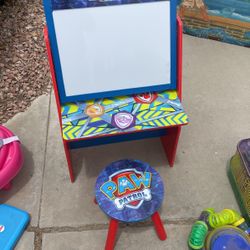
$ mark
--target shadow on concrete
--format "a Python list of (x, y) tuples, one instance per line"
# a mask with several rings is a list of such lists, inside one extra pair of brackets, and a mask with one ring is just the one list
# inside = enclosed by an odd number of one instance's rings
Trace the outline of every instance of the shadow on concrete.
[[(169, 165), (165, 156), (164, 158), (163, 148), (159, 139), (156, 138), (152, 139), (148, 139), (109, 144), (86, 148), (71, 150), (71, 156), (75, 177), (77, 177), (83, 170), (88, 177), (95, 177), (97, 178), (101, 171), (112, 162), (123, 159), (137, 159), (149, 163), (153, 168), (157, 169), (164, 168), (168, 169)], [(158, 155), (162, 157), (151, 157), (151, 155)], [(158, 151), (161, 154), (157, 154)], [(143, 147), (144, 151), (142, 149)]]
[(22, 149), (24, 156), (24, 163), (22, 168), (18, 174), (12, 181), (12, 187), (11, 189), (7, 191), (3, 190), (0, 190), (0, 203), (7, 203), (9, 199), (15, 195), (17, 193), (29, 182), (33, 175), (34, 171), (34, 163), (32, 153), (23, 145), (22, 144)]

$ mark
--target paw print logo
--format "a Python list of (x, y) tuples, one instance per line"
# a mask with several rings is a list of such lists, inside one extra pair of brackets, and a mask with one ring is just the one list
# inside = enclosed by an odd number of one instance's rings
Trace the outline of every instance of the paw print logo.
[(1, 233), (5, 230), (5, 226), (4, 225), (0, 225), (0, 233)]
[(125, 187), (126, 185), (127, 187), (128, 181), (126, 180), (121, 180), (120, 183), (120, 185)]

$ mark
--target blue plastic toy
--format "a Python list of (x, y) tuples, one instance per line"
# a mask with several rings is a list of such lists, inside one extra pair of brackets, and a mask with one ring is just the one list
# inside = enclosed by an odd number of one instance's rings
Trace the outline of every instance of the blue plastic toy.
[(0, 207), (0, 249), (3, 250), (13, 250), (17, 242), (20, 238), (24, 231), (27, 225), (30, 220), (30, 217), (28, 213), (24, 211), (14, 207), (5, 204), (1, 204)]

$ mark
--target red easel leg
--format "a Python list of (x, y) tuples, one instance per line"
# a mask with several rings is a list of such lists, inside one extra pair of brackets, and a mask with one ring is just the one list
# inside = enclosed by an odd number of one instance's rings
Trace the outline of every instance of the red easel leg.
[(168, 128), (167, 133), (167, 135), (161, 137), (161, 141), (165, 151), (167, 158), (169, 162), (170, 167), (173, 167), (176, 155), (177, 147), (181, 130), (181, 127), (179, 126), (177, 127)]
[(118, 229), (118, 224), (120, 223), (116, 220), (111, 218), (109, 226), (108, 233), (106, 241), (105, 250), (113, 250), (115, 245), (116, 234)]
[(63, 141), (64, 148), (67, 161), (69, 173), (71, 182), (73, 183), (74, 181), (74, 176), (72, 164), (70, 154), (69, 148), (67, 142)]
[(155, 212), (151, 217), (152, 220), (154, 224), (155, 228), (155, 229), (160, 240), (162, 240), (162, 241), (167, 239), (167, 235), (164, 227), (158, 212)]

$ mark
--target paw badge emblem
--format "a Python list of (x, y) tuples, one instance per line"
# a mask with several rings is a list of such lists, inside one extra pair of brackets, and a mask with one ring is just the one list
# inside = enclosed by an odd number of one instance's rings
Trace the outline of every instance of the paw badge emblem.
[(94, 104), (87, 106), (86, 110), (85, 111), (85, 112), (89, 117), (93, 118), (101, 116), (104, 114), (104, 107), (99, 104)]
[(156, 93), (152, 93), (148, 92), (148, 93), (139, 94), (134, 96), (134, 98), (135, 102), (145, 104), (149, 104), (156, 100), (158, 96)]
[(113, 126), (123, 130), (131, 127), (135, 126), (135, 116), (130, 113), (123, 111), (124, 112), (119, 112), (115, 114), (112, 116), (112, 120), (111, 122)]

